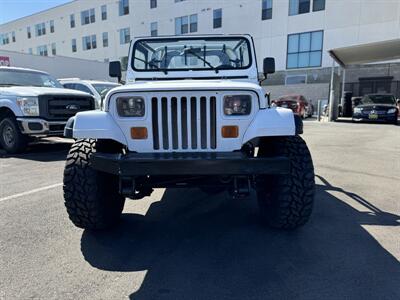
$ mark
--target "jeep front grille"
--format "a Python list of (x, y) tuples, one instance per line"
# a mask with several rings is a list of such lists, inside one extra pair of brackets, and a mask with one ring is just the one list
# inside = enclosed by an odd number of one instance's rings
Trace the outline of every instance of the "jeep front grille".
[(185, 150), (189, 149), (196, 150), (205, 150), (216, 149), (217, 145), (216, 132), (217, 125), (216, 122), (216, 97), (210, 97), (202, 96), (200, 97), (153, 97), (151, 102), (153, 141), (153, 146), (154, 150)]

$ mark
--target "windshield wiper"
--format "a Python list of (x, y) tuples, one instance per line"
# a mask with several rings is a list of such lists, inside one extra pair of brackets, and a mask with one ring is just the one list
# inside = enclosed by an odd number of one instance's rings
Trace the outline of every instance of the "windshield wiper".
[(186, 54), (189, 53), (191, 54), (202, 61), (208, 66), (212, 69), (215, 70), (216, 73), (219, 73), (219, 70), (204, 58), (199, 55), (191, 48), (185, 48), (184, 50), (183, 48), (182, 54)]
[(150, 66), (155, 68), (156, 70), (163, 71), (166, 76), (168, 73), (169, 72), (165, 69), (162, 69), (151, 61), (149, 62), (146, 61), (146, 60), (136, 57), (133, 58), (136, 59), (149, 65)]

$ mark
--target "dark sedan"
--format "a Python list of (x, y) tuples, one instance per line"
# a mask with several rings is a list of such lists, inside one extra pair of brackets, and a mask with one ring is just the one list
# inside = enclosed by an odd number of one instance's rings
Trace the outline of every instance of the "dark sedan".
[(384, 122), (388, 123), (397, 124), (397, 120), (399, 112), (398, 108), (396, 106), (396, 101), (394, 96), (389, 94), (371, 94), (369, 95), (365, 95), (361, 100), (360, 104), (354, 107), (353, 114), (353, 121), (358, 122), (362, 121), (379, 122)]

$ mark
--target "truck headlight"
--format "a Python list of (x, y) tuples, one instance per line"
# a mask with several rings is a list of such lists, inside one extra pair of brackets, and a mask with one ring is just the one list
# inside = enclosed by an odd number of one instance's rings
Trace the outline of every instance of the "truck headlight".
[(145, 114), (145, 102), (143, 98), (141, 97), (118, 97), (116, 101), (117, 105), (117, 109), (119, 116), (124, 117), (143, 117)]
[(387, 113), (387, 114), (391, 114), (396, 113), (396, 108), (392, 108), (388, 110)]
[(356, 113), (362, 113), (362, 108), (355, 107), (353, 112)]
[(16, 102), (22, 111), (24, 115), (29, 116), (39, 116), (39, 102), (38, 97), (18, 97)]
[(251, 111), (251, 96), (249, 95), (230, 95), (224, 97), (224, 114), (229, 116), (240, 115), (249, 115)]

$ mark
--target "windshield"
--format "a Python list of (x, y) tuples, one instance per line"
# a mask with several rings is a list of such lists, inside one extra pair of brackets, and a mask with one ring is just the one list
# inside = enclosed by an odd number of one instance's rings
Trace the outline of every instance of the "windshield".
[(114, 88), (119, 86), (119, 84), (92, 84), (93, 86), (100, 95), (103, 99), (104, 98), (108, 91)]
[(282, 101), (293, 102), (297, 102), (298, 98), (297, 96), (286, 96), (279, 98), (278, 101)]
[(0, 86), (31, 86), (44, 87), (59, 88), (63, 88), (61, 84), (57, 80), (51, 76), (45, 73), (34, 72), (21, 70), (6, 70), (2, 69), (0, 72)]
[(250, 46), (247, 39), (238, 37), (231, 37), (223, 38), (219, 37), (197, 38), (185, 38), (158, 39), (139, 40), (134, 45), (132, 59), (132, 68), (137, 71), (152, 71), (157, 70), (166, 72), (171, 71), (200, 70), (246, 69), (251, 65), (251, 59)]
[(369, 96), (364, 96), (361, 102), (363, 103), (361, 104), (389, 104), (394, 105), (395, 103), (395, 99), (393, 95), (367, 95)]

